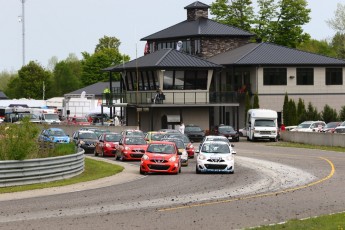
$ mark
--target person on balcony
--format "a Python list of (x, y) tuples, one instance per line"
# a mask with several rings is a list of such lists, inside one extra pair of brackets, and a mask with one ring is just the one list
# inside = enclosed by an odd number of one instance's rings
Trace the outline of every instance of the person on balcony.
[(155, 104), (162, 104), (163, 102), (164, 99), (165, 101), (165, 96), (161, 89), (160, 89), (156, 91), (156, 94), (153, 101)]

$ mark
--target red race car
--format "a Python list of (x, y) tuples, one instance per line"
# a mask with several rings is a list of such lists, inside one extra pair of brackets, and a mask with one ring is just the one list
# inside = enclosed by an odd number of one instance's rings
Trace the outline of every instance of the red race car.
[(99, 155), (103, 157), (104, 156), (109, 156), (114, 157), (116, 153), (116, 149), (118, 148), (119, 142), (122, 137), (122, 135), (118, 133), (103, 133), (98, 137), (98, 141), (96, 144), (94, 152), (94, 155), (97, 156)]
[(115, 159), (123, 161), (128, 160), (140, 160), (141, 158), (144, 154), (147, 148), (147, 143), (144, 137), (136, 136), (123, 136), (119, 143), (119, 146), (116, 152)]
[(150, 143), (146, 151), (141, 160), (140, 169), (140, 174), (153, 173), (166, 173), (177, 174), (181, 172), (181, 162), (180, 153), (179, 153), (175, 143), (166, 141), (156, 141)]

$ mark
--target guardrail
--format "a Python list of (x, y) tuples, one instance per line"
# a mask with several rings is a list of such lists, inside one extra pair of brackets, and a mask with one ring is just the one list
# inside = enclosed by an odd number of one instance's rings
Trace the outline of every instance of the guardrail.
[(84, 150), (79, 151), (81, 152), (65, 156), (46, 158), (33, 159), (18, 161), (20, 160), (0, 161), (0, 187), (6, 187), (11, 186), (31, 184), (38, 183), (47, 182), (69, 178), (81, 174), (84, 170)]

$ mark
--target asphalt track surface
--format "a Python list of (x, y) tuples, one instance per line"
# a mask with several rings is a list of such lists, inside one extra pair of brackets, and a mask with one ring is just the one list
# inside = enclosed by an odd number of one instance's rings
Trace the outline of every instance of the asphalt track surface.
[(235, 167), (235, 174), (195, 174), (195, 159), (191, 159), (188, 167), (182, 168), (182, 173), (178, 175), (156, 175), (140, 176), (138, 162), (121, 163), (109, 158), (104, 160), (125, 165), (126, 169), (118, 175), (96, 181), (58, 188), (45, 189), (11, 194), (0, 194), (0, 229), (160, 229), (237, 229), (283, 222), (290, 219), (301, 219), (326, 214), (341, 212), (345, 211), (345, 153), (326, 151), (278, 147), (270, 146), (268, 142), (248, 142), (243, 139), (238, 143), (234, 143), (237, 151)]

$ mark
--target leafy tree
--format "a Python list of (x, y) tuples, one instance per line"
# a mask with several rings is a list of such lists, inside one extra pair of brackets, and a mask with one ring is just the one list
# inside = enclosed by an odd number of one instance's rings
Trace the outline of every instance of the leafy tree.
[(341, 121), (345, 121), (345, 106), (342, 106), (340, 111), (339, 112), (339, 118)]
[(57, 56), (52, 56), (54, 57), (51, 57), (48, 61), (47, 69), (50, 71), (53, 71), (57, 63), (59, 62)]
[(229, 4), (228, 0), (219, 0), (211, 5), (211, 14), (215, 16), (215, 20), (221, 23), (233, 26), (255, 33), (262, 40), (294, 48), (299, 44), (310, 39), (310, 35), (303, 32), (302, 26), (306, 24), (310, 21), (310, 9), (307, 8), (307, 0), (279, 0), (277, 4), (272, 0), (258, 0), (259, 9), (257, 14), (253, 14), (252, 2), (248, 0), (234, 0)]
[(345, 59), (345, 33), (343, 33), (337, 32), (333, 38), (332, 41), (332, 46), (335, 53), (335, 57), (342, 59)]
[(316, 120), (320, 120), (320, 115), (317, 110), (317, 108), (313, 106), (311, 102), (309, 102), (308, 105), (306, 113), (306, 120), (310, 120), (314, 121)]
[(338, 119), (338, 117), (336, 109), (332, 109), (329, 105), (326, 104), (324, 107), (323, 111), (321, 112), (321, 116), (322, 120), (326, 122), (327, 123), (331, 122), (332, 121), (337, 121)]
[(20, 80), (18, 76), (13, 76), (15, 77), (10, 78), (6, 88), (4, 91), (7, 97), (12, 98), (20, 98), (21, 92), (21, 88), (20, 90), (19, 84)]
[(334, 18), (332, 19), (327, 20), (326, 23), (333, 29), (338, 32), (340, 32), (345, 33), (345, 4), (343, 5), (340, 3), (338, 3), (337, 6), (337, 8), (334, 15)]
[(311, 20), (309, 15), (310, 11), (307, 7), (307, 0), (281, 0), (279, 3), (279, 7), (280, 11), (278, 14), (277, 19), (274, 23), (273, 32), (269, 40), (274, 43), (294, 48), (300, 43), (310, 39), (310, 35), (303, 32), (302, 26), (306, 24)]
[(104, 37), (99, 39), (99, 43), (97, 44), (95, 49), (95, 53), (104, 49), (112, 49), (119, 50), (119, 47), (121, 43), (120, 40), (115, 37), (111, 37), (105, 36)]
[(299, 98), (297, 106), (297, 121), (296, 125), (297, 124), (301, 123), (306, 120), (306, 110), (304, 100), (303, 100), (300, 98)]
[(67, 59), (64, 61), (58, 62), (55, 67), (54, 70), (54, 89), (55, 95), (53, 96), (62, 96), (66, 93), (68, 93), (80, 88), (81, 84), (81, 80), (80, 82), (82, 70), (81, 63), (79, 60)]
[(233, 26), (249, 31), (251, 30), (251, 26), (254, 15), (254, 13), (251, 0), (231, 0), (230, 4), (228, 0), (216, 0), (216, 2), (211, 4), (211, 13), (216, 16), (215, 20), (221, 23)]
[(297, 112), (296, 105), (293, 99), (289, 99), (288, 106), (289, 123), (285, 125), (291, 126), (289, 125), (296, 125), (297, 123)]
[[(106, 36), (102, 39), (100, 39), (100, 43), (96, 47), (94, 54), (90, 54), (86, 52), (82, 53), (83, 57), (82, 64), (82, 76), (81, 80), (84, 87), (85, 86), (90, 85), (100, 81), (109, 81), (109, 74), (101, 71), (101, 70), (110, 66), (116, 65), (130, 60), (129, 55), (123, 55), (119, 52), (118, 48), (120, 44), (119, 40), (114, 37), (107, 38)], [(114, 80), (119, 80), (120, 75), (115, 75)]]
[(255, 109), (260, 108), (259, 103), (259, 98), (257, 92), (254, 94), (253, 103), (253, 108)]
[(320, 40), (311, 39), (311, 40), (300, 43), (296, 48), (300, 50), (319, 54), (331, 57), (337, 57), (337, 55), (336, 51), (331, 43), (327, 42), (327, 40)]
[(8, 86), (9, 83), (12, 78), (17, 77), (18, 77), (18, 74), (14, 72), (2, 71), (0, 74), (0, 83), (1, 81), (0, 87), (0, 91), (6, 92), (5, 91), (7, 90)]
[(289, 122), (289, 118), (288, 111), (289, 111), (288, 104), (289, 100), (287, 92), (286, 92), (284, 97), (283, 112), (283, 124), (287, 125), (291, 122)]

